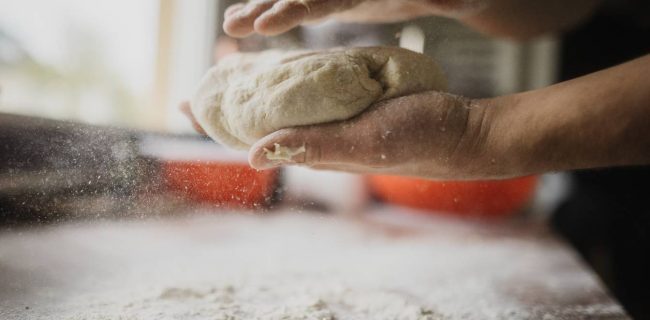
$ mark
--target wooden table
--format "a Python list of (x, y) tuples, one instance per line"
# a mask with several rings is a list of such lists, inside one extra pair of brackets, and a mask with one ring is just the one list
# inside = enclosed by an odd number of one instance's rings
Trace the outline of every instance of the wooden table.
[(197, 212), (172, 218), (76, 223), (0, 232), (0, 319), (453, 319), (627, 319), (625, 312), (606, 292), (600, 282), (572, 251), (539, 223), (516, 221), (499, 224), (426, 216), (403, 209), (381, 207), (355, 217), (318, 215), (313, 213), (273, 211), (262, 215), (215, 212)]

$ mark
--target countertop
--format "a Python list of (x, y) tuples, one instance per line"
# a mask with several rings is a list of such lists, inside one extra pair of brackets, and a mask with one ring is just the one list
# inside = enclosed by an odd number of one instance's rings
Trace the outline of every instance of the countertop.
[(131, 220), (72, 222), (49, 226), (0, 231), (0, 318), (7, 319), (435, 319), (629, 319), (620, 305), (611, 298), (597, 278), (567, 245), (540, 223), (521, 219), (500, 223), (461, 220), (390, 207), (378, 207), (357, 215), (327, 215), (287, 209), (258, 214), (221, 210), (189, 210), (174, 216)]

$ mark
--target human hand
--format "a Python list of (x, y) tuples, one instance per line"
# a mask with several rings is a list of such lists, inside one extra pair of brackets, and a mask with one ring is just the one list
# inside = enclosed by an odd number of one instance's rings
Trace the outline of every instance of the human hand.
[[(261, 169), (287, 164), (305, 165), (314, 168), (369, 173), (382, 173), (448, 180), (506, 178), (546, 172), (628, 165), (646, 165), (650, 163), (650, 133), (648, 103), (650, 96), (646, 79), (650, 66), (650, 55), (597, 73), (544, 88), (516, 94), (478, 100), (472, 100), (438, 92), (427, 92), (381, 101), (352, 119), (327, 124), (281, 129), (259, 140), (249, 151), (249, 161), (253, 167)], [(273, 155), (276, 145), (298, 151), (304, 146), (304, 152), (297, 152), (287, 161), (269, 160), (268, 154)], [(193, 122), (197, 131), (203, 131), (193, 118), (187, 103), (182, 107)]]
[[(318, 169), (335, 170), (362, 173), (376, 173), (415, 176), (434, 179), (479, 179), (501, 177), (499, 173), (492, 171), (495, 166), (491, 165), (491, 156), (485, 146), (490, 134), (491, 120), (489, 108), (478, 104), (473, 100), (438, 92), (426, 92), (380, 102), (356, 117), (346, 121), (310, 126), (282, 129), (263, 138), (252, 147), (249, 153), (249, 162), (254, 168), (265, 169), (286, 164), (300, 165)], [(299, 150), (304, 146), (304, 152), (298, 152), (289, 159), (276, 160), (271, 156), (277, 147)]]
[(226, 10), (223, 27), (226, 33), (234, 37), (245, 37), (253, 33), (265, 35), (276, 35), (287, 31), (297, 26), (330, 17), (349, 22), (395, 22), (428, 15), (461, 16), (474, 13), (486, 8), (490, 0), (255, 0), (247, 3), (240, 3), (233, 5)]
[(191, 110), (191, 106), (189, 102), (187, 101), (183, 101), (179, 107), (179, 109), (190, 121), (192, 125), (195, 130), (196, 131), (202, 135), (208, 135), (205, 131), (200, 125), (194, 116)]

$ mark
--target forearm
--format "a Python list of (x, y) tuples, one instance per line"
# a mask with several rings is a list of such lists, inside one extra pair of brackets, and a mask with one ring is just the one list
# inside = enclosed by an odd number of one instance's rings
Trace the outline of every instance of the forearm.
[(465, 24), (487, 34), (509, 38), (520, 39), (527, 39), (538, 35), (565, 30), (578, 23), (589, 16), (602, 0), (558, 0), (536, 1), (514, 0), (493, 0), (487, 8), (475, 14), (459, 18)]
[(488, 115), (493, 121), (486, 147), (494, 161), (496, 174), (519, 175), (555, 171), (613, 166), (650, 164), (650, 82), (647, 77), (650, 72), (650, 54), (622, 65), (546, 88), (514, 95), (478, 101), (489, 109)]

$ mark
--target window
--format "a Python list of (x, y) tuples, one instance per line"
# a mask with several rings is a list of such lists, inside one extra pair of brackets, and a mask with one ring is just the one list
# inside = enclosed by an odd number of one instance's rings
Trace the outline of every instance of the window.
[(20, 1), (0, 0), (0, 65), (0, 112), (40, 116), (58, 119), (67, 119), (96, 124), (106, 124), (158, 130), (190, 130), (186, 120), (181, 118), (175, 109), (178, 102), (187, 97), (209, 63), (210, 47), (215, 28), (216, 1), (142, 0), (104, 0), (96, 1), (74, 0), (24, 0)]

